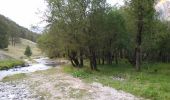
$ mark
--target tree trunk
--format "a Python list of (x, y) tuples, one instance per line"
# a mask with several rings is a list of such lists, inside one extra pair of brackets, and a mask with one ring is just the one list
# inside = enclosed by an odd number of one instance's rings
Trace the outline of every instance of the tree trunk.
[(113, 61), (112, 57), (112, 54), (110, 50), (107, 55), (107, 62), (108, 64), (112, 64), (112, 59)]
[(68, 57), (69, 57), (71, 62), (74, 67), (79, 67), (80, 65), (77, 55), (77, 52), (73, 51), (69, 52), (69, 49), (68, 51)]
[(73, 67), (76, 67), (76, 65), (71, 58), (70, 60)]
[(90, 64), (91, 70), (93, 70), (98, 71), (97, 66), (96, 56), (96, 52), (92, 49), (90, 47), (89, 51), (90, 50), (89, 54), (90, 52)]
[(99, 56), (98, 60), (98, 64), (101, 65), (101, 60)]
[(140, 71), (141, 67), (140, 69), (140, 57), (141, 53), (140, 55), (141, 51), (140, 53), (141, 47), (139, 46), (137, 46), (136, 51), (136, 62), (135, 67), (137, 71)]
[(139, 10), (138, 15), (137, 29), (136, 42), (136, 52), (135, 50), (136, 54), (135, 60), (136, 58), (135, 63), (136, 61), (135, 67), (137, 71), (140, 71), (141, 67), (140, 69), (141, 57), (141, 49), (142, 39), (143, 25), (144, 25), (143, 18), (143, 10), (142, 3), (141, 5), (139, 1), (138, 4), (138, 12)]
[(115, 56), (115, 63), (118, 64), (118, 55), (116, 51)]
[(105, 59), (104, 50), (102, 53), (102, 65), (106, 64), (105, 63)]
[(84, 65), (83, 57), (83, 53), (81, 49), (80, 52), (80, 67), (83, 67)]

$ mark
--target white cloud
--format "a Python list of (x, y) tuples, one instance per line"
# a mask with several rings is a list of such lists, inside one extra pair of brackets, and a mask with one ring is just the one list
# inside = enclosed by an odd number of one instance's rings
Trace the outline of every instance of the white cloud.
[(45, 11), (46, 7), (46, 5), (44, 1), (45, 0), (0, 0), (0, 14), (1, 14), (11, 19), (20, 25), (25, 27), (30, 28), (31, 25), (36, 25), (40, 22), (42, 21), (41, 17), (42, 16), (36, 13), (40, 10), (41, 11)]
[[(41, 16), (42, 18), (42, 14), (35, 14), (40, 11), (39, 10), (43, 12), (45, 11), (46, 7), (47, 4), (46, 4), (44, 0), (0, 0), (0, 14), (1, 14), (9, 18), (14, 21), (20, 25), (30, 29), (31, 24), (32, 25), (37, 25), (37, 23), (40, 28), (44, 26), (46, 24), (44, 23), (39, 23), (42, 21)], [(122, 0), (107, 0), (107, 2), (111, 4), (112, 5), (118, 4), (117, 3), (121, 5), (123, 4)]]

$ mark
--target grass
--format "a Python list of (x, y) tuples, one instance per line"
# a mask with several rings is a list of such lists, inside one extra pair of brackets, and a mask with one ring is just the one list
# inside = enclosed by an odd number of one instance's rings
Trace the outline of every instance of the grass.
[(21, 66), (24, 65), (24, 62), (20, 60), (9, 59), (7, 60), (1, 60), (0, 63), (0, 70), (4, 70), (12, 68), (17, 66)]
[[(82, 69), (77, 69), (70, 66), (72, 65), (68, 65), (63, 67), (63, 71), (71, 74), (75, 77), (81, 78), (82, 79), (87, 82), (99, 82), (105, 85), (106, 86), (108, 86), (134, 94), (134, 95), (150, 99), (155, 100), (170, 100), (170, 64), (159, 63), (155, 64), (143, 64), (142, 67), (142, 71), (140, 72), (136, 72), (133, 67), (129, 64), (124, 63), (117, 65), (102, 65), (98, 66), (100, 70), (99, 72), (94, 72), (88, 69), (90, 68), (86, 67)], [(119, 79), (123, 79), (124, 80), (119, 80)]]
[(38, 56), (42, 55), (41, 54), (41, 51), (40, 50), (37, 46), (37, 44), (31, 41), (24, 39), (20, 38), (20, 43), (18, 43), (14, 46), (10, 45), (9, 44), (8, 49), (2, 50), (0, 50), (0, 54), (1, 53), (5, 55), (9, 56), (16, 59), (22, 59), (26, 57), (24, 54), (24, 52), (27, 46), (29, 45), (31, 49), (33, 54), (32, 55), (31, 57)]
[(2, 82), (7, 82), (11, 81), (22, 80), (26, 78), (28, 76), (24, 73), (20, 73), (22, 74), (16, 74), (11, 76), (7, 76), (3, 78)]

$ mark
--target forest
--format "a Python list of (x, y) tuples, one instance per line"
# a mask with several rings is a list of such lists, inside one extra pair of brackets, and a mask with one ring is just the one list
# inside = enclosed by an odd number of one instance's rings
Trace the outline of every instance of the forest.
[(63, 57), (67, 57), (71, 62), (72, 66), (79, 68), (84, 68), (84, 62), (89, 62), (90, 69), (98, 71), (98, 65), (111, 64), (115, 63), (116, 64), (123, 60), (130, 63), (134, 67), (136, 71), (141, 71), (141, 66), (144, 62), (153, 63), (157, 62), (170, 63), (170, 28), (169, 26), (170, 24), (168, 20), (163, 20), (159, 17), (160, 13), (155, 10), (155, 6), (159, 0), (126, 0), (124, 6), (111, 6), (104, 0), (46, 0), (48, 4), (47, 21), (49, 24), (43, 34), (38, 40), (39, 47), (51, 58)]
[(0, 15), (0, 49), (7, 48), (9, 44), (13, 45), (14, 47), (16, 43), (20, 42), (20, 39), (18, 38), (22, 38), (30, 40), (35, 42), (36, 40), (39, 36), (38, 34), (29, 30), (28, 29), (21, 26), (16, 23), (10, 19), (2, 15)]

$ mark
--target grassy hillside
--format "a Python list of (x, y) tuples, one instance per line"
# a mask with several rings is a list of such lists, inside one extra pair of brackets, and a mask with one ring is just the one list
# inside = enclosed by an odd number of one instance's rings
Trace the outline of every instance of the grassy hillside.
[(12, 46), (10, 45), (9, 44), (8, 49), (2, 50), (0, 50), (0, 54), (3, 54), (11, 57), (16, 59), (20, 59), (24, 57), (25, 57), (24, 52), (27, 45), (29, 45), (31, 48), (33, 55), (31, 56), (37, 56), (41, 55), (41, 53), (39, 49), (37, 48), (36, 43), (33, 42), (25, 39), (23, 39), (21, 37), (20, 42), (21, 43), (17, 43), (16, 46)]

